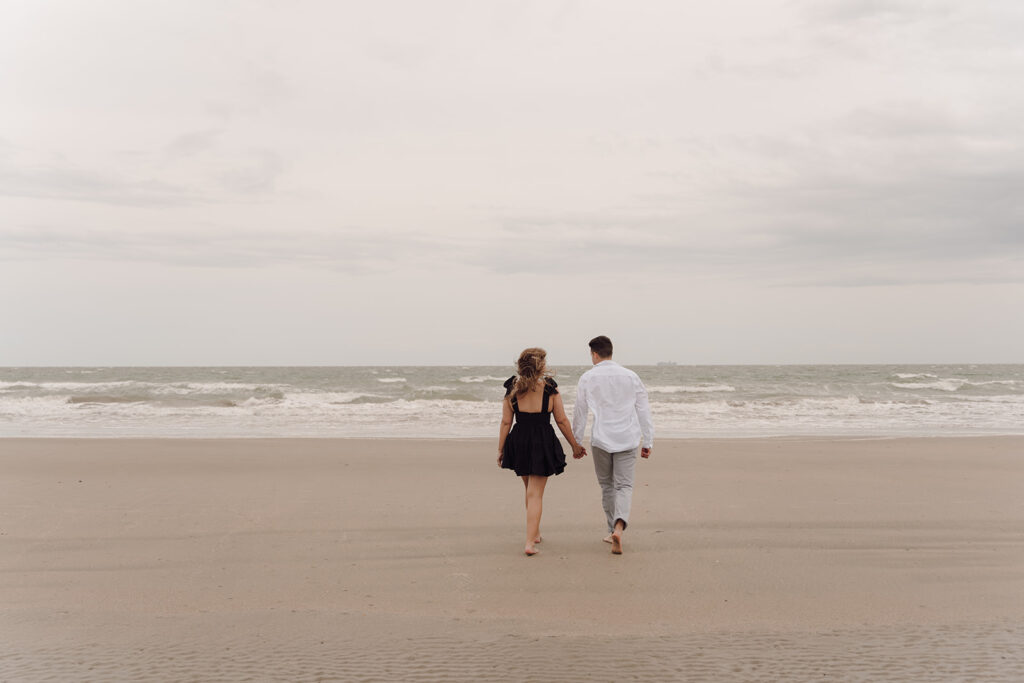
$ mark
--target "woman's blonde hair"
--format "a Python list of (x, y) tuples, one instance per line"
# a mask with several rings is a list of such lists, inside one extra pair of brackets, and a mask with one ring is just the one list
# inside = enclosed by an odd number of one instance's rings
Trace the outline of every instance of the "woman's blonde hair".
[(543, 348), (532, 347), (524, 350), (520, 355), (517, 362), (518, 377), (514, 389), (514, 395), (519, 396), (525, 394), (535, 387), (537, 381), (550, 376), (546, 364), (546, 352)]

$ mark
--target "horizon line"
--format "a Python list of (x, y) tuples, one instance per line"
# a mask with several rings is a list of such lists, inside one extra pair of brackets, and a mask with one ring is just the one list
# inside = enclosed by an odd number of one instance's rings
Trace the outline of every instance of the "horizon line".
[[(398, 368), (443, 367), (461, 368), (514, 366), (514, 364), (502, 363), (480, 364), (454, 364), (448, 363), (398, 364), (359, 363), (354, 364), (174, 364), (112, 365), (108, 364), (92, 365), (3, 365), (0, 369), (59, 369), (68, 368), (109, 369), (120, 368), (368, 368), (383, 367)], [(630, 365), (652, 367), (745, 367), (854, 366), (933, 366), (956, 365), (1024, 365), (1024, 360), (1013, 362), (991, 361), (924, 362), (920, 361), (906, 362), (853, 362), (849, 361), (831, 362), (746, 362), (732, 363), (726, 362), (688, 363), (665, 361), (638, 363), (630, 363)], [(556, 366), (569, 367), (588, 367), (587, 363), (571, 364), (560, 363)]]

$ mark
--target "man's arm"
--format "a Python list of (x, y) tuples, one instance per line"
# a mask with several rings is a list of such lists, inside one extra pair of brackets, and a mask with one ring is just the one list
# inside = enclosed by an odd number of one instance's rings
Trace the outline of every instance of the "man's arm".
[(573, 434), (578, 444), (582, 445), (588, 417), (588, 407), (584, 380), (582, 378), (577, 386), (572, 427)]
[(641, 428), (642, 434), (642, 457), (648, 457), (653, 446), (654, 431), (653, 422), (650, 410), (648, 392), (639, 377), (636, 377), (636, 390), (635, 407)]

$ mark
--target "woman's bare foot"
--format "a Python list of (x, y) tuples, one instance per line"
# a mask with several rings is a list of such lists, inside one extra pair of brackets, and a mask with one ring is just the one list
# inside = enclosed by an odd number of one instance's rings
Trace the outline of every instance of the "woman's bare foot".
[(524, 551), (527, 556), (532, 556), (540, 553), (540, 551), (531, 545), (527, 545)]
[(543, 540), (541, 535), (539, 535), (534, 539), (534, 543), (537, 544), (541, 543), (542, 541)]
[(611, 544), (613, 542), (612, 538), (612, 534), (610, 534), (601, 540), (603, 540), (603, 542)]
[(623, 551), (622, 546), (622, 531), (617, 530), (611, 534), (611, 538), (612, 548), (611, 552), (614, 554), (622, 554)]

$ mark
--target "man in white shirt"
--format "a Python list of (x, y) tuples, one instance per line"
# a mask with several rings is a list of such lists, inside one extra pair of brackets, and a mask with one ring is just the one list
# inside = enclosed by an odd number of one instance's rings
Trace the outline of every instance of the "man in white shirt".
[[(612, 361), (612, 341), (602, 334), (589, 342), (593, 367), (584, 373), (578, 382), (573, 423), (573, 434), (578, 444), (582, 444), (589, 411), (595, 413), (591, 439), (596, 475), (602, 490), (602, 498), (609, 534), (604, 540), (611, 543), (613, 554), (622, 554), (622, 535), (628, 524), (638, 444), (643, 446), (640, 451), (641, 458), (649, 458), (653, 444), (653, 423), (646, 389), (636, 373)], [(580, 458), (587, 454), (580, 445), (573, 457)]]

